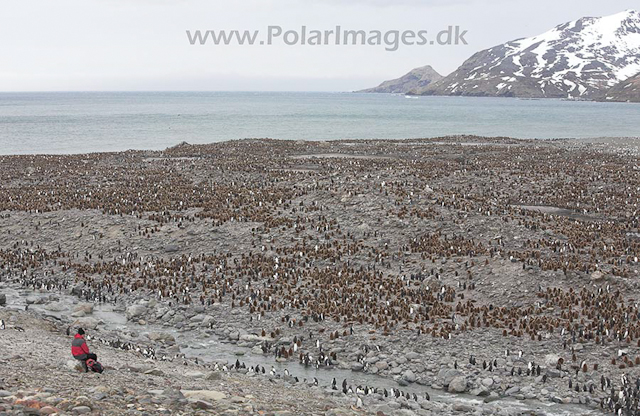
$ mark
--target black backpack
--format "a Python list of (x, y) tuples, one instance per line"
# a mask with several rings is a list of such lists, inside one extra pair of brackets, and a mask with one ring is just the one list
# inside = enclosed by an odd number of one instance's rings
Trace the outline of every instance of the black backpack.
[(88, 368), (97, 373), (102, 373), (104, 370), (102, 365), (97, 361), (92, 359), (88, 359), (86, 362)]

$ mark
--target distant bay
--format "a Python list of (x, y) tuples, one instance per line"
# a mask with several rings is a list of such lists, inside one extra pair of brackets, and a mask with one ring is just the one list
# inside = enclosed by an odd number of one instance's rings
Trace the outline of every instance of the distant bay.
[(301, 92), (97, 92), (70, 93), (0, 93), (0, 154), (73, 153), (116, 151), (131, 149), (163, 149), (181, 142), (204, 143), (246, 138), (265, 138), (304, 140), (362, 139), (403, 139), (465, 134), (547, 139), (560, 138), (640, 137), (640, 104), (552, 100), (525, 100), (505, 98), (445, 97), (406, 97), (402, 95), (377, 94)]

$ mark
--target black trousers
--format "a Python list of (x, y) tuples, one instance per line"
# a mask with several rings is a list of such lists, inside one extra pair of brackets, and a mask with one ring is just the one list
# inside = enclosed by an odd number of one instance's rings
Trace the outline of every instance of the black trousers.
[(73, 357), (81, 361), (86, 362), (86, 360), (91, 359), (98, 361), (97, 360), (97, 355), (92, 353), (88, 353), (90, 354), (84, 354)]

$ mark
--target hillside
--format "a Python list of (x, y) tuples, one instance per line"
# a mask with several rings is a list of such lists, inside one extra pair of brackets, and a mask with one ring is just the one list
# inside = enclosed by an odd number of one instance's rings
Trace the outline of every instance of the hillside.
[(408, 73), (401, 77), (396, 79), (385, 81), (378, 86), (377, 87), (363, 90), (356, 92), (369, 93), (406, 93), (412, 90), (423, 88), (443, 78), (443, 77), (430, 66), (426, 65), (412, 70)]
[(627, 102), (640, 102), (640, 73), (616, 85), (612, 88), (603, 96), (602, 100), (606, 101)]
[(494, 96), (541, 98), (571, 98), (594, 99), (605, 91), (640, 71), (640, 12), (630, 10), (613, 15), (599, 18), (587, 17), (560, 25), (549, 31), (537, 36), (511, 41), (476, 53), (451, 74), (435, 83), (413, 90), (415, 94), (434, 95)]

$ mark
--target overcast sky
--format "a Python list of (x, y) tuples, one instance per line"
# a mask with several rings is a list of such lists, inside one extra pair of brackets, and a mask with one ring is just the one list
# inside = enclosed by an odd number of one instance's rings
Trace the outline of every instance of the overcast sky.
[[(416, 67), (430, 64), (443, 75), (452, 71), (474, 52), (517, 38), (539, 34), (559, 24), (585, 16), (603, 16), (636, 7), (636, 1), (597, 0), (279, 0), (3, 0), (0, 4), (0, 91), (137, 90), (270, 90), (345, 91), (374, 86), (383, 80), (397, 77)], [(465, 38), (469, 45), (447, 46), (400, 46), (397, 51), (389, 52), (382, 46), (288, 46), (278, 42), (272, 46), (190, 45), (186, 30), (259, 30), (261, 38), (269, 25), (279, 25), (285, 30), (298, 30), (304, 25), (310, 30), (331, 30), (338, 24), (344, 29), (372, 31), (406, 30), (436, 32), (450, 25), (457, 25), (468, 32)]]

